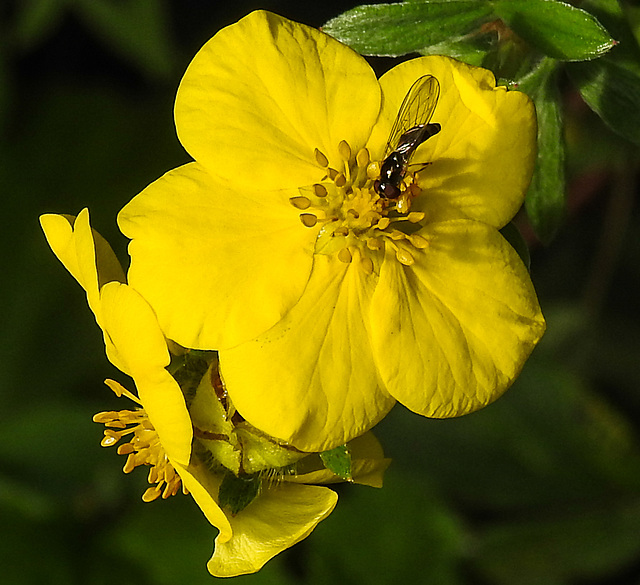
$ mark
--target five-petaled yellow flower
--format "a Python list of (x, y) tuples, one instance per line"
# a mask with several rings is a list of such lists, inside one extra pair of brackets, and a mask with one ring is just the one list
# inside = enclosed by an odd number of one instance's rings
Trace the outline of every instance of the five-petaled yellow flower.
[[(303, 450), (321, 451), (343, 443), (375, 425), (398, 401), (417, 413), (432, 417), (451, 417), (471, 412), (497, 399), (513, 381), (546, 327), (526, 268), (499, 231), (521, 207), (534, 164), (536, 135), (535, 109), (525, 94), (496, 86), (492, 73), (439, 55), (405, 61), (377, 79), (365, 59), (322, 32), (259, 10), (217, 33), (194, 58), (179, 88), (175, 109), (178, 137), (195, 161), (170, 172), (149, 186), (121, 211), (118, 224), (131, 241), (129, 282), (153, 307), (164, 335), (185, 347), (219, 351), (222, 374), (239, 413), (254, 426)], [(437, 78), (441, 95), (431, 120), (443, 129), (417, 149), (402, 186), (411, 211), (379, 196), (375, 187), (390, 130), (409, 87), (424, 74)]]
[[(119, 445), (118, 452), (128, 456), (124, 471), (128, 472), (140, 465), (149, 466), (149, 488), (142, 497), (146, 501), (168, 497), (181, 490), (190, 493), (207, 518), (219, 531), (208, 569), (214, 576), (233, 576), (257, 571), (272, 557), (309, 535), (318, 523), (331, 513), (338, 500), (335, 492), (318, 484), (343, 481), (326, 468), (317, 454), (302, 453), (286, 445), (279, 444), (252, 427), (237, 414), (228, 412), (231, 403), (217, 393), (223, 386), (217, 374), (214, 352), (202, 355), (181, 369), (190, 353), (171, 343), (171, 351), (153, 310), (141, 295), (125, 282), (125, 275), (108, 243), (90, 228), (88, 211), (84, 209), (76, 219), (59, 215), (43, 215), (41, 223), (53, 251), (86, 291), (89, 304), (103, 333), (108, 357), (113, 364), (133, 378), (138, 392), (136, 396), (111, 379), (106, 383), (118, 396), (125, 395), (140, 406), (134, 410), (100, 413), (93, 419), (107, 425), (102, 446), (114, 445), (127, 435), (131, 441)], [(350, 479), (358, 483), (381, 487), (382, 474), (388, 464), (376, 439), (370, 433), (349, 444), (351, 463)]]

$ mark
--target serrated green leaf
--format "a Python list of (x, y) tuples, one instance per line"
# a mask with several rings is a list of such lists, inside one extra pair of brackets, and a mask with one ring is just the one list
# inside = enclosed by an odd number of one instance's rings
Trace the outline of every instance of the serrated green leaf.
[(546, 56), (563, 61), (579, 61), (593, 59), (602, 55), (612, 48), (615, 43), (607, 31), (594, 16), (585, 11), (565, 3), (554, 0), (497, 0), (493, 3), (496, 14), (518, 35)]
[(330, 450), (320, 453), (320, 456), (326, 468), (344, 480), (348, 481), (352, 481), (351, 459), (351, 455), (346, 445), (342, 445)]
[(168, 28), (165, 3), (154, 0), (129, 0), (122, 2), (111, 0), (75, 0), (81, 16), (91, 28), (125, 58), (130, 60), (147, 74), (153, 77), (166, 78), (172, 73), (175, 51), (173, 50)]
[(462, 0), (446, 1), (438, 0), (427, 2), (411, 2), (360, 6), (348, 11), (326, 23), (323, 28), (324, 31), (363, 54), (382, 56), (397, 56), (420, 51), (428, 47), (453, 39), (459, 38), (469, 32), (481, 21), (492, 14), (491, 4), (481, 0)]
[(565, 153), (563, 137), (563, 124), (560, 106), (560, 98), (557, 86), (557, 62), (551, 59), (545, 59), (534, 72), (520, 82), (519, 88), (530, 95), (536, 107), (538, 126), (538, 151), (533, 178), (525, 202), (526, 211), (535, 232), (542, 242), (549, 243), (562, 223), (565, 211), (565, 172), (564, 165)]

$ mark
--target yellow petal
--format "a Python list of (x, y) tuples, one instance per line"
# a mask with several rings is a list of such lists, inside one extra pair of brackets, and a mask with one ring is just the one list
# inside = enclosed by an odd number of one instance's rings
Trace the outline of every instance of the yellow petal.
[(232, 538), (233, 532), (229, 520), (217, 503), (217, 498), (222, 476), (212, 473), (195, 457), (188, 468), (181, 466), (175, 466), (185, 486), (210, 523), (219, 529), (220, 532), (215, 541), (222, 543)]
[(165, 340), (154, 313), (150, 306), (137, 292), (127, 285), (113, 282), (104, 286), (100, 295), (104, 328), (111, 341), (120, 361), (124, 363), (137, 386), (140, 400), (150, 420), (157, 432), (164, 449), (172, 460), (181, 465), (187, 465), (191, 454), (192, 426), (183, 395), (178, 385), (165, 368), (169, 364), (170, 358)]
[(289, 202), (290, 192), (268, 192), (252, 197), (241, 190), (231, 191), (216, 181), (196, 162), (171, 171), (152, 184), (128, 204), (119, 214), (119, 225), (124, 234), (133, 240), (130, 245), (131, 263), (128, 282), (154, 307), (165, 336), (187, 347), (202, 349), (222, 349), (255, 337), (275, 324), (299, 298), (309, 277), (316, 230), (305, 228), (300, 221), (299, 212)]
[(337, 494), (330, 489), (318, 486), (280, 484), (263, 492), (247, 507), (231, 520), (234, 537), (222, 543), (220, 537), (216, 538), (215, 552), (208, 564), (208, 568), (211, 574), (217, 577), (228, 577), (256, 572), (269, 560), (279, 553), (307, 537), (311, 533), (318, 523), (329, 515), (337, 503)]
[(420, 172), (420, 182), (423, 192), (412, 204), (412, 210), (427, 212), (431, 221), (464, 217), (479, 220), (499, 228), (504, 226), (522, 205), (532, 174), (536, 148), (536, 122), (534, 106), (524, 93), (496, 86), (492, 72), (441, 56), (429, 56), (404, 62), (383, 75), (380, 81), (383, 92), (383, 109), (370, 140), (371, 153), (380, 157), (392, 124), (405, 94), (414, 81), (423, 75), (432, 74), (440, 82), (440, 97), (431, 121), (442, 125), (441, 131), (422, 145), (412, 159), (414, 165), (409, 169), (418, 172), (425, 161), (432, 163)]
[(528, 273), (516, 253), (494, 228), (477, 222), (458, 220), (429, 225), (419, 233), (430, 242), (424, 250), (414, 250), (415, 262), (411, 267), (402, 266), (390, 256), (382, 265), (379, 284), (372, 301), (371, 324), (373, 344), (378, 366), (388, 391), (411, 410), (432, 417), (451, 417), (468, 413), (488, 404), (500, 396), (519, 373), (525, 361), (544, 331), (545, 325)]
[(289, 442), (303, 451), (322, 451), (339, 445), (363, 433), (379, 421), (393, 405), (393, 399), (381, 389), (373, 358), (364, 316), (368, 314), (369, 300), (375, 285), (375, 275), (366, 275), (355, 258), (350, 264), (344, 264), (334, 257), (318, 255), (315, 259), (310, 282), (299, 302), (275, 327), (256, 339), (220, 353), (221, 370), (234, 404), (240, 413), (253, 425), (270, 435)]
[(88, 210), (84, 208), (77, 217), (49, 214), (41, 216), (40, 221), (48, 241), (53, 251), (63, 264), (86, 291), (88, 303), (96, 318), (97, 323), (103, 330), (106, 352), (111, 362), (123, 372), (130, 373), (116, 350), (104, 328), (101, 304), (99, 300), (99, 290), (106, 282), (125, 282), (125, 277), (122, 268), (110, 246), (96, 231), (91, 229)]
[(314, 152), (317, 147), (331, 160), (339, 161), (338, 143), (346, 139), (356, 151), (364, 145), (379, 109), (380, 91), (374, 73), (364, 59), (353, 51), (320, 31), (264, 11), (256, 11), (216, 34), (199, 52), (190, 65), (181, 83), (176, 102), (176, 123), (180, 140), (189, 153), (212, 172), (253, 188), (273, 189), (302, 186), (319, 181), (323, 174), (316, 161)]
[(111, 281), (125, 282), (125, 276), (121, 266), (109, 244), (96, 231), (91, 229), (88, 210), (84, 208), (76, 218), (66, 215), (46, 214), (40, 217), (41, 225), (50, 246), (58, 258), (84, 289), (87, 293), (90, 307), (94, 310), (98, 295), (99, 287)]

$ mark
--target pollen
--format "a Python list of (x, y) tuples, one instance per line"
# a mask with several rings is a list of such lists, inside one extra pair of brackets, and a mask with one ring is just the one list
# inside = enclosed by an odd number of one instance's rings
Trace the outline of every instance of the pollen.
[(365, 148), (355, 149), (347, 140), (341, 140), (328, 156), (328, 150), (316, 148), (313, 153), (316, 162), (320, 169), (317, 182), (299, 189), (299, 196), (290, 198), (290, 203), (297, 211), (303, 226), (317, 230), (315, 253), (333, 255), (341, 262), (351, 264), (356, 253), (358, 260), (353, 266), (359, 266), (366, 275), (375, 274), (383, 257), (393, 258), (408, 267), (416, 261), (414, 251), (428, 247), (426, 240), (415, 233), (425, 221), (425, 213), (421, 211), (410, 211), (412, 201), (422, 193), (413, 173), (408, 175), (401, 186), (401, 195), (396, 199), (381, 196), (378, 192), (381, 165), (380, 161), (372, 161), (369, 151)]
[(141, 406), (133, 410), (111, 411), (98, 413), (93, 417), (93, 421), (105, 425), (104, 437), (101, 442), (101, 446), (108, 447), (118, 444), (123, 438), (128, 437), (129, 441), (118, 446), (117, 453), (121, 455), (128, 455), (123, 469), (124, 473), (130, 473), (137, 467), (144, 465), (150, 467), (147, 479), (151, 487), (144, 492), (142, 499), (146, 502), (152, 501), (160, 497), (165, 499), (180, 492), (188, 493), (175, 469), (169, 460), (157, 434), (138, 398), (115, 381), (106, 379), (105, 384), (119, 397), (124, 396)]

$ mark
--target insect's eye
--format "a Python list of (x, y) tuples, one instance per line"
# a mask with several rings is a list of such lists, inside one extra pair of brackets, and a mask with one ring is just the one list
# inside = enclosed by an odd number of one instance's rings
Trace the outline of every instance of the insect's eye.
[(377, 188), (374, 184), (374, 187), (379, 194), (384, 197), (390, 199), (395, 199), (399, 197), (401, 193), (400, 189), (391, 183), (382, 183), (378, 182)]

